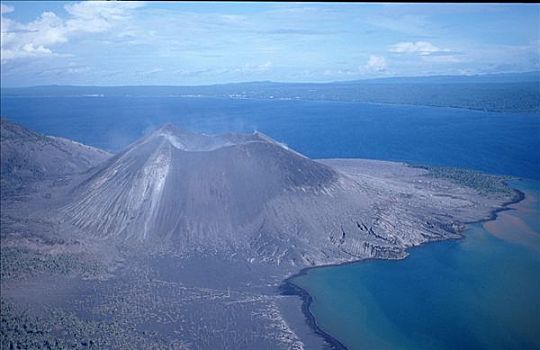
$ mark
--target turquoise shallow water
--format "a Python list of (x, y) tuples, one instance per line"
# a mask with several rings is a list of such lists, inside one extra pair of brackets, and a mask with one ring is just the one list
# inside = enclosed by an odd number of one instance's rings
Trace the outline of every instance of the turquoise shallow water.
[(540, 235), (539, 214), (540, 182), (527, 181), (518, 183), (516, 187), (526, 191), (527, 200), (512, 206), (516, 210), (501, 212), (497, 220), (488, 223), (471, 225), (464, 240), (434, 243), (412, 249), (408, 258), (400, 261), (375, 261), (312, 269), (291, 281), (306, 290), (313, 298), (310, 310), (320, 328), (333, 336), (350, 349), (540, 349)]

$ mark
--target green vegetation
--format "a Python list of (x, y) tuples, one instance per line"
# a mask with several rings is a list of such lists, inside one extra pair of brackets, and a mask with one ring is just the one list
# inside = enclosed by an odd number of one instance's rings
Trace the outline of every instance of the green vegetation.
[(12, 303), (2, 299), (1, 303), (0, 334), (0, 349), (133, 349), (135, 343), (140, 349), (180, 349), (185, 348), (179, 343), (166, 343), (158, 338), (156, 332), (141, 332), (132, 327), (118, 322), (88, 321), (82, 320), (72, 313), (68, 313), (57, 309), (52, 309), (47, 313), (47, 317), (40, 317), (32, 316), (28, 313), (17, 309)]
[(63, 253), (57, 254), (50, 254), (38, 253), (30, 250), (12, 247), (7, 247), (1, 249), (0, 260), (0, 278), (4, 281), (10, 279), (16, 279), (29, 277), (41, 274), (64, 275), (79, 275), (85, 277), (95, 276), (104, 269), (96, 263), (92, 263), (82, 260), (80, 256), (72, 254)]
[(6, 292), (2, 294), (0, 349), (184, 349), (193, 346), (211, 349), (273, 348), (277, 342), (283, 344), (283, 348), (298, 348), (290, 346), (296, 341), (282, 321), (274, 297), (238, 290), (227, 290), (202, 287), (189, 287), (177, 282), (158, 279), (157, 271), (145, 266), (145, 262), (134, 257), (121, 273), (121, 277), (102, 280), (84, 280), (71, 276), (60, 276), (39, 280), (39, 290), (34, 289), (33, 280), (2, 280), (2, 286)]
[(487, 174), (479, 171), (458, 168), (442, 167), (414, 166), (415, 167), (429, 170), (427, 176), (435, 178), (445, 179), (460, 185), (472, 188), (483, 194), (491, 194), (514, 195), (514, 191), (504, 182), (513, 178), (511, 177), (499, 176)]

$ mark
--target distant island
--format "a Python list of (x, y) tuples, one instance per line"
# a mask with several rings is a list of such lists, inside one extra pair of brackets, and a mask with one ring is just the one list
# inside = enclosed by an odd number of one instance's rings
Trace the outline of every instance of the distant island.
[(216, 97), (246, 99), (316, 100), (393, 104), (417, 105), (458, 108), (498, 112), (540, 112), (540, 71), (533, 72), (477, 75), (465, 76), (434, 76), (385, 78), (325, 83), (283, 83), (266, 81), (197, 86), (44, 86), (13, 88), (2, 88), (2, 97), (54, 97), (65, 96), (96, 97), (141, 96), (164, 97), (184, 97), (188, 98), (207, 97)]

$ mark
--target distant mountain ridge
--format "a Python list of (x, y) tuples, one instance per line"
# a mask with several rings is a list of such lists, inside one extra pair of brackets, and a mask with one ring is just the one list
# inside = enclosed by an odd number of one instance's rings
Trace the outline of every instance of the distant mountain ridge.
[(235, 83), (199, 86), (40, 86), (21, 88), (2, 88), (2, 97), (175, 97), (193, 98), (212, 97), (244, 99), (291, 100), (318, 100), (375, 103), (421, 105), (429, 106), (463, 108), (487, 111), (510, 112), (540, 112), (540, 71), (533, 72), (477, 75), (471, 76), (438, 76), (385, 78), (327, 83), (301, 83), (257, 82)]
[(342, 83), (359, 83), (363, 82), (368, 83), (396, 83), (400, 82), (405, 83), (439, 83), (443, 84), (462, 83), (516, 83), (533, 82), (540, 83), (540, 71), (528, 71), (530, 72), (510, 73), (502, 73), (463, 75), (440, 75), (418, 76), (389, 77), (350, 81), (346, 81)]
[(472, 75), (439, 75), (417, 76), (407, 76), (372, 78), (326, 82), (287, 82), (263, 81), (252, 81), (198, 85), (118, 85), (114, 86), (84, 85), (43, 85), (24, 87), (2, 87), (1, 90), (6, 96), (10, 96), (16, 92), (33, 91), (37, 92), (41, 89), (79, 89), (82, 91), (85, 89), (130, 89), (145, 88), (156, 89), (154, 93), (160, 93), (159, 89), (182, 88), (190, 88), (194, 89), (201, 88), (232, 86), (264, 86), (269, 85), (280, 86), (305, 86), (316, 85), (339, 84), (345, 85), (350, 84), (379, 83), (487, 83), (518, 83), (533, 82), (540, 83), (540, 71), (528, 71), (530, 72), (508, 73), (476, 74)]

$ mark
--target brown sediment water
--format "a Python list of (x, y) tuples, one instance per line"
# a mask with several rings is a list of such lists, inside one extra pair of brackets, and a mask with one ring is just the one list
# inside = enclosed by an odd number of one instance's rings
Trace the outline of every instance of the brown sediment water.
[(538, 200), (538, 194), (534, 192), (531, 190), (526, 190), (525, 193), (525, 198), (521, 201), (508, 206), (510, 208), (521, 211), (522, 212), (534, 212), (538, 209), (534, 206), (537, 206)]
[(484, 229), (498, 238), (503, 240), (522, 245), (540, 252), (540, 234), (531, 227), (522, 219), (513, 215), (509, 212), (499, 213), (497, 220), (487, 222), (483, 224)]
[(527, 222), (524, 218), (528, 215), (534, 214), (537, 210), (538, 197), (536, 191), (528, 189), (524, 191), (525, 197), (522, 201), (510, 205), (511, 210), (499, 212), (496, 220), (488, 221), (483, 223), (483, 228), (488, 232), (500, 239), (524, 246), (540, 253), (540, 232), (538, 232), (538, 227), (533, 227), (531, 222)]

